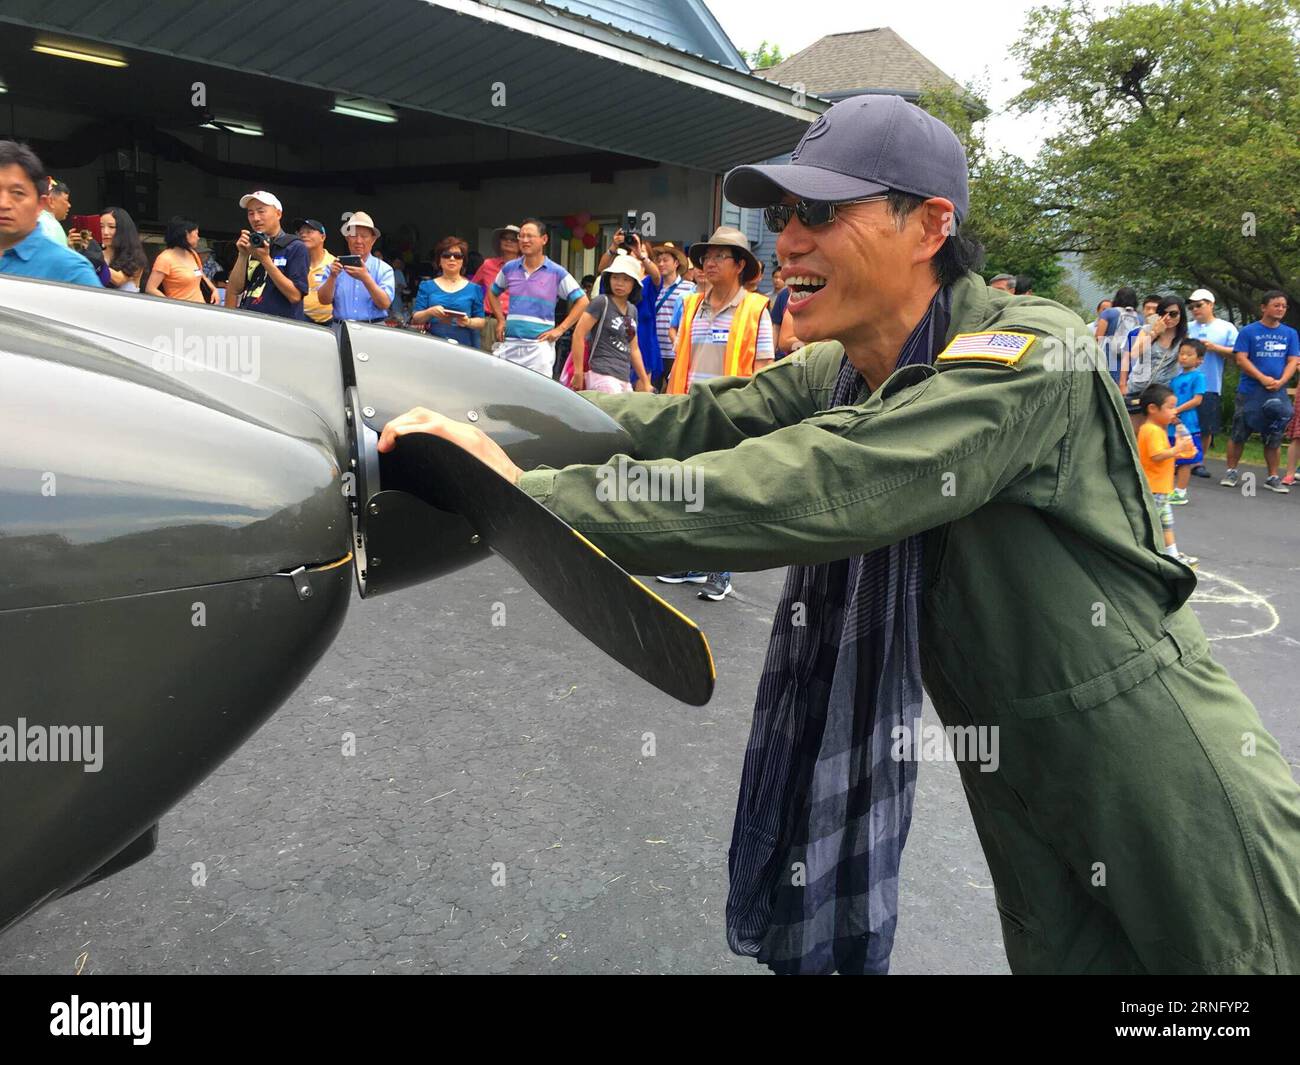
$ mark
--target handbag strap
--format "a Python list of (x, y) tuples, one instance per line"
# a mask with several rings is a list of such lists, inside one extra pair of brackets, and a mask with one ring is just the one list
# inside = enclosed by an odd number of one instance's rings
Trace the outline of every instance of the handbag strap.
[(189, 249), (189, 253), (194, 259), (200, 271), (199, 282), (200, 289), (205, 301), (209, 301), (214, 290), (203, 272), (203, 266), (201, 257), (193, 249)]
[(611, 301), (611, 297), (607, 294), (602, 294), (605, 300), (595, 336), (589, 342), (588, 349), (584, 356), (584, 372), (589, 372), (591, 358), (597, 347), (605, 325)]

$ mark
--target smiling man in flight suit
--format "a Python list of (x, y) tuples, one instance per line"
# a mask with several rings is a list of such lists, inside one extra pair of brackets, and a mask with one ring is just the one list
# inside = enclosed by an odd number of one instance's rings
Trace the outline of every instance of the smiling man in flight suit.
[[(1209, 654), (1205, 635), (1186, 602), (1196, 582), (1192, 572), (1167, 554), (1137, 459), (1129, 419), (1080, 318), (1054, 302), (993, 291), (971, 270), (971, 245), (957, 231), (967, 207), (965, 155), (948, 128), (899, 98), (874, 96), (840, 102), (812, 125), (788, 165), (740, 167), (726, 176), (725, 195), (739, 205), (768, 208), (803, 350), (748, 379), (719, 377), (680, 395), (589, 396), (630, 432), (633, 458), (657, 468), (689, 463), (704, 480), (704, 506), (693, 513), (669, 502), (607, 501), (597, 490), (599, 466), (521, 471), (480, 431), (417, 408), (386, 426), (381, 451), (406, 432), (432, 432), (460, 443), (635, 573), (656, 573), (691, 565), (750, 569), (834, 563), (919, 538), (924, 569), (918, 576), (920, 673), (944, 725), (998, 728), (1001, 762), (993, 773), (968, 760), (959, 765), (971, 812), (993, 876), (1008, 960), (1015, 972), (1300, 972), (1300, 788), (1249, 701)], [(783, 971), (877, 971), (837, 946), (833, 960)], [(927, 322), (941, 324), (930, 350), (917, 334)]]

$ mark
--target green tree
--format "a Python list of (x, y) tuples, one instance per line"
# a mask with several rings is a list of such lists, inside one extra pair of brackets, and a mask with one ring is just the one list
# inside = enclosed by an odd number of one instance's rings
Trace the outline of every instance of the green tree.
[[(1025, 237), (1061, 250), (1079, 250), (1095, 276), (1149, 290), (1209, 288), (1240, 318), (1253, 318), (1261, 291), (1275, 287), (1288, 293), (1292, 325), (1300, 322), (1300, 223), (1295, 192), (1300, 150), (1300, 0), (1195, 0), (1130, 4), (1095, 15), (1087, 0), (1067, 0), (1031, 11), (1021, 40), (1012, 48), (1030, 85), (1012, 103), (1021, 114), (1058, 117), (1061, 132), (1049, 139), (1035, 166), (1028, 204)], [(1015, 223), (1014, 208), (997, 221)]]
[(764, 39), (755, 50), (749, 51), (741, 49), (741, 54), (752, 70), (761, 70), (772, 66), (783, 61), (786, 57), (779, 45), (773, 44), (771, 45)]
[(986, 255), (982, 272), (987, 281), (1001, 272), (1031, 277), (1035, 294), (1053, 299), (1080, 312), (1078, 293), (1064, 280), (1065, 271), (1059, 261), (1056, 234), (1039, 223), (1038, 183), (1033, 168), (1016, 156), (990, 148), (982, 135), (981, 124), (988, 111), (982, 102), (983, 88), (972, 84), (959, 91), (948, 87), (923, 92), (917, 103), (954, 130), (966, 151), (970, 176), (970, 210), (963, 227), (967, 234), (983, 243)]

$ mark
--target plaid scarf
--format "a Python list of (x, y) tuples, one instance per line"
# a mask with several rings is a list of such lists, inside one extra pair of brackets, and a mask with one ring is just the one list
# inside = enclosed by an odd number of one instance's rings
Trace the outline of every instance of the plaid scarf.
[[(919, 655), (921, 536), (916, 536), (849, 560), (789, 568), (765, 661), (743, 768), (729, 860), (730, 884), (726, 915), (728, 945), (735, 953), (755, 957), (779, 974), (886, 973), (897, 920), (897, 891), (900, 859), (910, 823), (917, 762), (891, 757), (894, 726), (912, 726), (921, 715), (922, 688)], [(949, 323), (950, 290), (941, 288), (902, 348), (896, 366), (931, 362), (943, 344)], [(866, 382), (845, 357), (830, 406), (850, 405), (865, 400)]]

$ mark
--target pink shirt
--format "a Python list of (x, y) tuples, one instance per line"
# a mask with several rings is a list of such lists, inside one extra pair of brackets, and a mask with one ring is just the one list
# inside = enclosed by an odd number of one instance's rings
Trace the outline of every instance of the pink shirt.
[[(481, 286), (485, 293), (490, 290), (492, 284), (496, 279), (502, 267), (506, 260), (502, 257), (486, 258), (471, 280)], [(509, 293), (503, 293), (497, 297), (503, 314), (508, 313), (509, 299)]]

